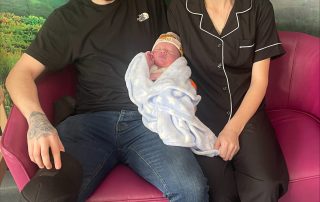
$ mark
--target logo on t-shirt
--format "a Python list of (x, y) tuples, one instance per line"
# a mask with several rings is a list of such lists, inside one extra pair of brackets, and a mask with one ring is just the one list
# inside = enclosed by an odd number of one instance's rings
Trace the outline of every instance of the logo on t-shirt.
[(148, 19), (149, 19), (149, 14), (145, 12), (140, 14), (139, 13), (137, 20), (137, 21), (142, 22)]

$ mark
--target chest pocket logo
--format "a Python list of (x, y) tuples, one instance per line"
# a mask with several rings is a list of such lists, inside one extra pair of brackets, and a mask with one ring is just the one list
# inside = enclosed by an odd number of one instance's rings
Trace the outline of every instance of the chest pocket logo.
[(145, 12), (140, 14), (139, 13), (137, 20), (137, 21), (142, 22), (149, 19), (149, 14)]

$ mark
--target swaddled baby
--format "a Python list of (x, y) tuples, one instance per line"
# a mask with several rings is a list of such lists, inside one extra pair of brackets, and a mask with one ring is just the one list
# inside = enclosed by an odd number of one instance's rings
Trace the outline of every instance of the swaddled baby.
[(156, 41), (151, 51), (138, 53), (132, 60), (129, 65), (125, 75), (125, 79), (130, 99), (137, 107), (142, 116), (142, 120), (145, 126), (153, 132), (157, 133), (164, 143), (173, 146), (190, 147), (193, 152), (199, 155), (214, 156), (218, 155), (218, 151), (214, 149), (214, 144), (216, 137), (211, 130), (207, 127), (195, 116), (196, 106), (199, 102), (201, 98), (196, 91), (195, 84), (190, 80), (191, 70), (183, 54), (180, 41), (178, 36), (171, 32), (160, 35)]

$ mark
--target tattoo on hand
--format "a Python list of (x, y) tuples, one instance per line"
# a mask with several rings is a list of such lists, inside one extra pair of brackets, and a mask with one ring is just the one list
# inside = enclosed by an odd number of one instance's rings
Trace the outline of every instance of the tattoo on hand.
[(38, 112), (32, 112), (29, 117), (29, 128), (27, 136), (29, 140), (30, 139), (36, 138), (37, 139), (41, 137), (47, 136), (53, 133), (56, 133), (56, 130), (51, 124), (47, 118), (45, 114)]

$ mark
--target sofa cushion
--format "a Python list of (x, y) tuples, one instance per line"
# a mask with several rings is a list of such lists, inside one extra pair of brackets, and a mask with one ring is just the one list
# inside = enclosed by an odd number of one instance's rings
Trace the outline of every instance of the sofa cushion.
[(118, 165), (106, 178), (98, 188), (87, 201), (90, 202), (121, 202), (127, 201), (134, 202), (143, 202), (141, 201), (150, 202), (168, 202), (168, 201), (159, 190), (144, 180), (136, 174), (129, 168), (123, 165)]
[(318, 202), (320, 201), (319, 188), (319, 184), (320, 180), (318, 178), (306, 179), (308, 178), (299, 180), (293, 181), (291, 181), (289, 185), (289, 191), (281, 198), (280, 198), (279, 202)]
[(276, 110), (267, 111), (269, 117), (275, 129), (277, 136), (278, 140), (280, 144), (286, 160), (290, 176), (290, 182), (299, 180), (316, 178), (319, 180), (320, 171), (319, 170), (320, 160), (319, 147), (320, 137), (319, 133), (320, 129), (320, 124), (318, 120), (311, 116), (305, 113), (298, 111), (286, 109), (282, 109)]

